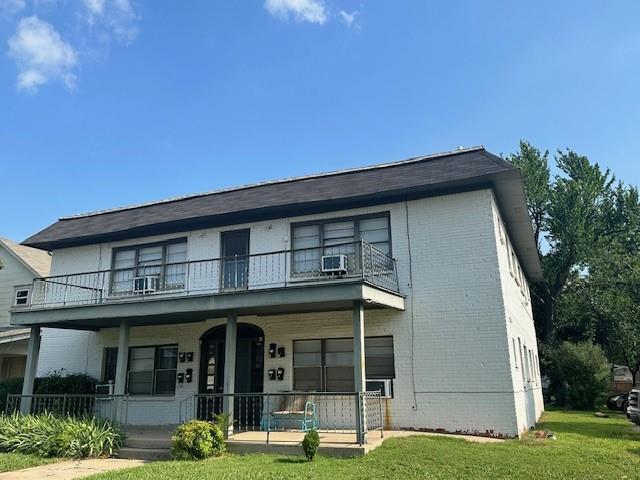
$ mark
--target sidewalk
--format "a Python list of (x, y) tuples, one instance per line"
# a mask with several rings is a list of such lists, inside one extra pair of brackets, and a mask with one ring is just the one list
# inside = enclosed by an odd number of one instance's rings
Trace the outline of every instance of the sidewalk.
[(141, 460), (119, 459), (110, 458), (108, 459), (96, 459), (63, 461), (15, 471), (0, 473), (0, 480), (37, 480), (41, 479), (64, 480), (75, 479), (91, 475), (108, 471), (136, 467), (147, 463)]

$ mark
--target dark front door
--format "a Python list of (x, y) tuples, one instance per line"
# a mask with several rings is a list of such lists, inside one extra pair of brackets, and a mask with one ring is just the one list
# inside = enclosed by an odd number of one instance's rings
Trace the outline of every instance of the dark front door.
[(221, 237), (222, 253), (222, 290), (233, 290), (246, 289), (248, 285), (249, 245), (249, 230), (238, 230), (240, 231), (223, 232)]
[[(235, 393), (242, 394), (259, 393), (263, 392), (264, 360), (264, 335), (261, 329), (253, 325), (247, 324), (238, 324), (236, 354)], [(224, 394), (224, 373), (226, 326), (215, 327), (201, 338), (201, 358), (199, 391), (203, 394)], [(234, 418), (236, 427), (254, 426), (259, 424), (260, 416), (261, 397), (248, 395), (244, 396), (238, 395), (234, 400)], [(198, 405), (198, 418), (211, 420), (215, 414), (222, 413), (222, 396), (207, 396), (199, 398)]]

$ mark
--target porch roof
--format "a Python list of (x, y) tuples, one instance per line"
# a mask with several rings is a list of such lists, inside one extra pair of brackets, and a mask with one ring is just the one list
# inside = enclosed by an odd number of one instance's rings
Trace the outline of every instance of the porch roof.
[(404, 296), (358, 281), (347, 281), (338, 283), (318, 285), (307, 285), (285, 288), (262, 289), (212, 295), (193, 295), (178, 297), (139, 300), (133, 299), (117, 301), (105, 304), (74, 306), (64, 306), (57, 308), (33, 309), (11, 312), (11, 324), (17, 326), (36, 326), (85, 330), (96, 330), (118, 326), (123, 318), (127, 318), (132, 326), (156, 325), (197, 322), (212, 318), (226, 317), (231, 313), (238, 315), (270, 315), (329, 311), (352, 310), (354, 301), (362, 301), (366, 308), (389, 308), (397, 310), (404, 310), (405, 306)]

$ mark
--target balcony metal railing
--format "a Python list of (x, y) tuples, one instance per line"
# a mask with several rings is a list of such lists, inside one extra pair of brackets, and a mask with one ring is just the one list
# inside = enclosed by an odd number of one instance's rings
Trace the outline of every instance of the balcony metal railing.
[(365, 443), (367, 434), (376, 430), (383, 437), (383, 405), (380, 391), (373, 392), (283, 392), (273, 393), (197, 394), (180, 401), (180, 423), (194, 419), (211, 421), (223, 412), (225, 402), (233, 402), (233, 415), (228, 421), (233, 433), (252, 432), (263, 432), (262, 440), (270, 444), (272, 432), (302, 432), (313, 429), (320, 432), (342, 434), (348, 437), (352, 435), (355, 443)]
[(48, 413), (63, 417), (69, 416), (74, 417), (92, 417), (109, 420), (121, 426), (126, 428), (128, 412), (128, 395), (98, 394), (36, 394), (30, 395), (8, 394), (5, 403), (4, 414), (8, 415), (21, 412), (22, 402), (28, 402), (28, 413), (34, 415)]
[[(29, 308), (55, 308), (67, 306), (102, 304), (125, 299), (140, 299), (205, 294), (217, 294), (259, 289), (282, 288), (312, 283), (335, 282), (358, 279), (375, 286), (394, 292), (399, 293), (395, 260), (365, 241), (321, 247), (273, 252), (221, 258), (137, 266), (133, 268), (114, 269), (38, 278), (34, 280)], [(346, 262), (344, 271), (333, 273), (322, 272), (322, 257), (327, 255), (344, 255)]]

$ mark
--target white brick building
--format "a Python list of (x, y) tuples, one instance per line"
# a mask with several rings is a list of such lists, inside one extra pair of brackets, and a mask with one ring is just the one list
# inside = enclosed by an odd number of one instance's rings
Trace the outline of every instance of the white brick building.
[[(115, 392), (128, 395), (128, 422), (134, 424), (178, 424), (194, 395), (248, 392), (350, 392), (391, 387), (384, 402), (384, 427), (439, 430), (498, 436), (517, 436), (535, 424), (543, 409), (537, 349), (528, 285), (541, 275), (518, 170), (479, 147), (390, 164), (264, 184), (63, 219), (25, 241), (26, 245), (52, 251), (51, 277), (34, 281), (31, 308), (12, 312), (12, 324), (33, 327), (25, 393), (30, 393), (29, 372), (42, 375), (55, 368), (85, 373), (115, 385)], [(340, 273), (323, 272), (323, 256), (336, 263)], [(235, 362), (224, 356), (225, 347), (237, 343)], [(320, 412), (320, 429), (329, 420)]]

